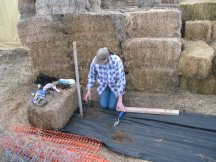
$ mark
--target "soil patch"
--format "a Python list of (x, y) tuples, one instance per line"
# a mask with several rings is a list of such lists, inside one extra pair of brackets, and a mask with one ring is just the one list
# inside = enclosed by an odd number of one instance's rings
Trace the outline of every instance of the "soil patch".
[(127, 133), (121, 130), (117, 130), (117, 131), (111, 134), (112, 139), (118, 142), (123, 143), (128, 142), (126, 143), (131, 142), (132, 142), (132, 140), (128, 135)]

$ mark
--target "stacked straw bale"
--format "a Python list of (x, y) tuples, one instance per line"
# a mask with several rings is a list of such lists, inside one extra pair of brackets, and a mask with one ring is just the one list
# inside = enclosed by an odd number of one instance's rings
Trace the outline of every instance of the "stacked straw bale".
[(117, 53), (121, 51), (120, 49), (119, 40), (124, 39), (125, 35), (124, 30), (120, 23), (126, 19), (126, 15), (119, 13), (110, 13), (112, 14), (105, 13), (101, 14), (101, 13), (87, 13), (85, 14), (72, 15), (64, 16), (54, 15), (55, 22), (43, 17), (37, 17), (29, 19), (24, 20), (19, 23), (19, 31), (20, 37), (23, 43), (28, 46), (31, 50), (30, 55), (31, 55), (34, 68), (36, 75), (40, 72), (42, 72), (48, 75), (67, 78), (74, 78), (74, 71), (72, 68), (73, 64), (72, 53), (72, 42), (76, 40), (78, 45), (78, 56), (80, 75), (81, 83), (86, 85), (87, 76), (90, 64), (92, 59), (97, 52), (98, 48), (106, 46), (110, 49)]
[(30, 17), (32, 17), (36, 15), (36, 11), (35, 0), (19, 0), (18, 6), (20, 13), (21, 16), (20, 19), (24, 19)]
[(63, 90), (59, 93), (54, 96), (55, 97), (50, 96), (46, 97), (49, 99), (48, 103), (42, 107), (39, 107), (31, 104), (28, 108), (28, 119), (31, 125), (37, 127), (37, 128), (48, 129), (59, 129), (63, 127), (69, 120), (72, 115), (77, 108), (78, 106), (78, 101), (76, 88), (75, 86), (71, 89), (67, 90)]
[(211, 21), (206, 20), (204, 21), (198, 20), (200, 21), (186, 21), (185, 32), (185, 39), (190, 40), (199, 40), (210, 41), (211, 39), (212, 29), (212, 25)]
[(125, 65), (128, 71), (127, 79), (128, 83), (127, 87), (128, 89), (145, 91), (152, 92), (165, 92), (174, 91), (178, 85), (178, 81), (177, 66), (181, 51), (181, 45), (182, 45), (180, 37), (181, 19), (181, 14), (178, 10), (174, 9), (151, 9), (147, 11), (136, 11), (127, 13), (126, 30), (126, 36), (127, 40), (122, 43), (122, 47), (123, 53), (125, 57), (126, 63)]
[(166, 37), (164, 38), (171, 37), (181, 37), (180, 31), (181, 25), (181, 14), (179, 10), (173, 9), (151, 9), (147, 11), (140, 11), (128, 13), (127, 26), (127, 37), (129, 38), (134, 37), (138, 38), (139, 37)]
[(137, 66), (133, 66), (135, 67), (131, 68), (129, 73), (127, 77), (128, 84), (127, 89), (130, 90), (136, 90), (150, 92), (161, 92), (165, 93), (168, 92), (175, 91), (179, 81), (178, 78), (178, 76), (176, 70), (162, 68), (160, 67), (149, 67)]
[(216, 21), (213, 21), (212, 24), (212, 40), (216, 40)]
[(101, 0), (101, 7), (106, 9), (109, 8), (124, 8), (132, 6), (141, 7), (151, 7), (158, 6), (160, 4), (160, 0)]
[(213, 41), (210, 45), (214, 50), (215, 51), (214, 56), (213, 62), (213, 66), (212, 70), (214, 75), (216, 76), (216, 41)]
[(216, 1), (214, 0), (181, 0), (180, 5), (180, 7), (182, 11), (182, 16), (184, 21), (193, 20), (216, 20)]
[(204, 42), (202, 41), (185, 41), (185, 49), (182, 53), (181, 57), (179, 61), (178, 70), (179, 68), (179, 73), (184, 76), (191, 78), (202, 79), (207, 78), (211, 73), (212, 66), (212, 62), (214, 57), (214, 50)]
[(122, 48), (123, 46), (123, 49), (128, 68), (136, 66), (150, 67), (153, 66), (164, 68), (168, 68), (175, 69), (177, 66), (181, 51), (181, 41), (177, 38), (132, 38), (134, 39), (129, 39), (124, 42)]
[(164, 4), (178, 4), (179, 0), (161, 0), (161, 3)]
[(54, 0), (50, 1), (46, 0), (37, 0), (36, 3), (37, 12), (36, 10), (37, 16), (45, 16), (51, 18), (53, 14), (63, 14), (76, 13), (80, 13), (90, 11), (95, 11), (100, 10), (101, 0)]
[(214, 75), (212, 75), (207, 78), (203, 79), (198, 79), (190, 78), (182, 76), (180, 82), (180, 84), (181, 88), (182, 88), (186, 90), (190, 91), (194, 93), (205, 94), (216, 94), (216, 76)]
[(180, 83), (181, 88), (188, 90), (195, 93), (208, 94), (216, 94), (216, 58), (214, 53), (214, 49), (216, 49), (216, 43), (214, 42), (211, 43), (211, 46), (207, 45), (205, 42), (201, 41), (185, 41), (185, 50), (183, 51), (180, 59), (178, 68), (181, 76)]
[(126, 66), (129, 72), (128, 76), (128, 89), (139, 90), (153, 92), (166, 92), (175, 90), (178, 84), (178, 77), (176, 69), (180, 55), (181, 51), (181, 41), (177, 38), (132, 38), (134, 39), (129, 39), (124, 42), (122, 46), (126, 61)]
[(50, 20), (45, 17), (31, 17), (33, 18), (23, 20), (18, 23), (18, 32), (22, 42), (24, 45), (28, 46), (33, 43), (56, 41), (66, 38), (63, 32), (59, 30), (57, 24)]
[[(126, 16), (120, 13), (119, 14), (99, 13), (90, 13), (92, 14), (87, 14), (73, 15), (67, 16), (61, 21), (65, 24), (69, 24), (67, 25), (70, 26), (63, 30), (70, 36), (68, 41), (71, 42), (76, 40), (78, 45), (78, 56), (79, 66), (80, 78), (81, 84), (87, 84), (87, 77), (89, 69), (90, 64), (98, 49), (105, 46), (112, 51), (116, 53), (120, 53), (121, 52), (119, 40), (117, 39), (122, 39), (122, 30), (121, 23), (119, 26), (118, 23), (124, 20)], [(123, 38), (125, 35), (123, 32)], [(118, 33), (119, 29), (121, 31)]]
[[(91, 5), (99, 5), (100, 1), (87, 0), (83, 1), (76, 1), (71, 0), (63, 1), (64, 0), (56, 1), (38, 0), (36, 3), (36, 9), (37, 17), (22, 20), (19, 24), (19, 30), (20, 38), (24, 44), (30, 48), (30, 53), (35, 71), (35, 75), (42, 72), (48, 75), (63, 78), (75, 78), (74, 72), (72, 52), (72, 42), (77, 40), (78, 50), (78, 60), (80, 77), (80, 81), (82, 85), (86, 84), (90, 64), (98, 49), (105, 46), (115, 53), (119, 53), (123, 52), (129, 59), (133, 51), (129, 48), (135, 46), (136, 42), (138, 40), (139, 50), (135, 49), (138, 57), (133, 60), (128, 61), (127, 65), (140, 63), (140, 66), (145, 67), (142, 72), (151, 75), (147, 72), (153, 67), (156, 75), (153, 79), (155, 84), (149, 88), (153, 91), (166, 91), (172, 89), (177, 85), (176, 72), (176, 66), (180, 54), (181, 44), (180, 38), (181, 18), (181, 14), (179, 10), (171, 9), (156, 9), (137, 11), (134, 10), (121, 12), (115, 11), (85, 12), (91, 10)], [(145, 6), (150, 6), (150, 4), (158, 4), (159, 0), (150, 0), (148, 1), (117, 1), (127, 5), (133, 3)], [(158, 88), (155, 86), (164, 74), (164, 78), (170, 77), (170, 84), (164, 83), (165, 88), (158, 84)], [(134, 66), (128, 66), (129, 70), (134, 71)], [(134, 83), (129, 81), (129, 86), (134, 87)], [(131, 43), (128, 43), (130, 38), (134, 38)], [(78, 10), (84, 13), (75, 14)], [(116, 1), (108, 1), (113, 5)], [(140, 58), (144, 57), (141, 65)], [(123, 51), (121, 44), (125, 44)], [(87, 4), (91, 4), (89, 9)], [(135, 38), (145, 38), (139, 40)], [(145, 54), (141, 54), (144, 50)], [(137, 88), (138, 90), (143, 88)], [(160, 68), (162, 69), (160, 73)]]

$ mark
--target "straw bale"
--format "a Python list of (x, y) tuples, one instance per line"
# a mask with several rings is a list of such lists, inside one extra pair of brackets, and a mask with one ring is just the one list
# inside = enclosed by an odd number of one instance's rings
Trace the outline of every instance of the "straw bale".
[(180, 59), (178, 67), (180, 75), (181, 75), (192, 78), (201, 79), (207, 78), (210, 75), (212, 67), (212, 63), (214, 56), (214, 50), (204, 42), (202, 41), (185, 41), (185, 50), (183, 51), (181, 56)]
[(188, 40), (199, 40), (210, 41), (211, 39), (212, 29), (212, 25), (211, 21), (210, 21), (204, 20), (206, 21), (186, 21), (185, 32), (185, 38)]
[(52, 15), (57, 14), (61, 14), (78, 13), (89, 11), (93, 11), (100, 10), (100, 8), (101, 0), (54, 0), (50, 1), (46, 0), (37, 0), (36, 2), (36, 6), (37, 10), (36, 12), (38, 16), (45, 16), (51, 19), (52, 19)]
[(158, 6), (158, 5), (160, 2), (160, 0), (101, 0), (101, 7), (104, 8), (125, 8), (130, 6), (145, 7), (151, 7)]
[[(61, 30), (62, 30), (70, 36), (69, 41), (77, 40), (79, 47), (79, 51), (80, 57), (84, 59), (85, 60), (89, 61), (89, 59), (92, 59), (99, 47), (103, 47), (106, 46), (112, 50), (117, 51), (115, 52), (120, 52), (120, 48), (118, 38), (116, 35), (118, 30), (116, 26), (115, 21), (113, 19), (113, 15), (106, 12), (102, 13), (92, 13), (86, 14), (72, 15), (66, 16), (62, 19), (58, 21), (62, 21), (63, 24), (65, 24), (65, 28), (64, 25)], [(124, 15), (119, 13), (120, 16), (125, 17)], [(116, 23), (118, 23), (118, 19), (117, 21)]]
[(216, 40), (216, 21), (213, 21), (212, 24), (213, 28), (212, 26), (212, 40)]
[(182, 11), (182, 18), (184, 21), (193, 20), (216, 20), (216, 1), (214, 0), (182, 0), (179, 4)]
[(160, 92), (164, 93), (172, 91), (175, 91), (177, 86), (178, 86), (178, 78), (177, 71), (176, 71), (172, 69), (166, 69), (162, 68), (154, 67), (147, 68), (143, 66), (133, 66), (135, 67), (131, 68), (127, 76), (128, 85), (127, 86), (127, 90), (136, 90), (150, 92)]
[(210, 46), (214, 49), (215, 52), (214, 53), (213, 66), (212, 71), (215, 76), (216, 76), (216, 41), (212, 41), (214, 42), (211, 42)]
[(161, 3), (164, 4), (178, 4), (178, 1), (180, 0), (161, 0)]
[(57, 41), (53, 42), (43, 42), (33, 43), (29, 46), (31, 50), (30, 51), (30, 55), (31, 57), (35, 75), (39, 75), (37, 74), (42, 73), (52, 76), (63, 78), (76, 78), (73, 74), (72, 65), (72, 52), (73, 51), (68, 48), (68, 42), (64, 41)]
[[(209, 45), (216, 51), (216, 41), (212, 41)], [(216, 53), (215, 54), (216, 56)]]
[(38, 128), (47, 129), (59, 129), (63, 127), (69, 120), (72, 115), (77, 108), (78, 106), (78, 101), (76, 88), (75, 86), (68, 90), (63, 90), (59, 93), (52, 97), (47, 98), (49, 99), (49, 100), (47, 104), (42, 107), (39, 107), (32, 104), (28, 106), (28, 119), (31, 125), (32, 125)]
[(143, 66), (148, 67), (152, 66), (166, 68), (170, 68), (175, 69), (177, 66), (181, 52), (181, 47), (182, 43), (181, 43), (180, 39), (176, 38), (132, 38), (134, 39), (129, 39), (124, 42), (123, 42), (122, 46), (124, 55), (128, 69), (130, 72), (130, 68), (136, 66)]
[(34, 17), (27, 19), (23, 20), (18, 23), (18, 32), (20, 39), (23, 44), (27, 46), (32, 43), (39, 42), (44, 42), (55, 41), (66, 38), (65, 37), (65, 34), (61, 31), (58, 28), (54, 22), (44, 17)]
[(127, 37), (129, 38), (134, 37), (138, 38), (141, 37), (181, 37), (180, 31), (181, 27), (181, 14), (179, 10), (175, 9), (151, 9), (147, 11), (140, 11), (128, 13), (127, 30)]
[(178, 7), (178, 4), (168, 4), (170, 3), (165, 4), (161, 3), (157, 8), (165, 9), (166, 8), (171, 8), (178, 9), (179, 5)]
[(35, 0), (18, 0), (18, 6), (20, 13), (20, 19), (24, 19), (35, 16), (36, 13)]
[(216, 77), (211, 75), (211, 76), (207, 77), (209, 78), (203, 79), (194, 79), (182, 76), (180, 79), (180, 87), (185, 90), (187, 90), (194, 93), (205, 94), (207, 95), (212, 94), (216, 94)]
[(98, 49), (105, 46), (112, 51), (116, 53), (120, 53), (121, 51), (120, 47), (119, 40), (125, 39), (124, 29), (121, 25), (124, 20), (126, 16), (120, 13), (107, 13), (109, 12), (103, 13), (97, 13), (85, 14), (65, 16), (61, 21), (65, 24), (68, 24), (69, 27), (62, 29), (70, 36), (69, 41), (77, 40), (78, 50), (78, 58), (79, 64), (80, 80), (81, 84), (87, 84), (87, 77), (89, 69), (90, 64)]

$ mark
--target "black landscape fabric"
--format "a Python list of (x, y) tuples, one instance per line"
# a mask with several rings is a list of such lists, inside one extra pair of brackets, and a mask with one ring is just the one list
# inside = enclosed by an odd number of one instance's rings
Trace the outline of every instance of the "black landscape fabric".
[(76, 112), (65, 127), (61, 131), (69, 133), (81, 135), (98, 139), (103, 141), (103, 142), (109, 149), (127, 155), (155, 162), (216, 162), (216, 117), (210, 116), (186, 113), (182, 113), (178, 116), (141, 114), (139, 113), (126, 113), (120, 123), (118, 127), (112, 127), (117, 117), (117, 112), (113, 112), (109, 110), (103, 110), (99, 108), (98, 104), (94, 104), (94, 107), (84, 107), (84, 117), (80, 117), (79, 112)]

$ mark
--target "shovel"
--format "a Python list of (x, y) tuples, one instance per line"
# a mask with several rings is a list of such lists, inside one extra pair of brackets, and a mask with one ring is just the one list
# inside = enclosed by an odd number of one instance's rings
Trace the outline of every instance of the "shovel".
[(114, 124), (114, 127), (117, 127), (120, 123), (120, 119), (123, 117), (124, 113), (125, 112), (119, 112), (118, 117)]

